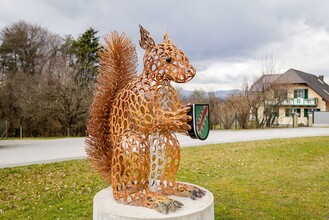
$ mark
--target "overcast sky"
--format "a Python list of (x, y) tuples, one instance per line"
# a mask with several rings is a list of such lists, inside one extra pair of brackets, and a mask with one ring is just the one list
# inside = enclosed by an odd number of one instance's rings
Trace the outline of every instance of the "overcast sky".
[[(189, 89), (203, 89), (207, 91), (214, 90), (241, 89), (245, 79), (251, 81), (256, 77), (260, 77), (264, 58), (271, 57), (275, 60), (277, 73), (283, 73), (291, 68), (318, 75), (324, 75), (325, 81), (329, 83), (329, 0), (289, 0), (285, 1), (271, 0), (171, 0), (76, 0), (0, 0), (0, 29), (20, 20), (46, 27), (50, 31), (63, 36), (69, 34), (77, 37), (90, 27), (98, 31), (99, 38), (113, 30), (126, 33), (137, 46), (139, 38), (139, 30), (138, 25), (142, 24), (151, 34), (156, 42), (162, 41), (164, 32), (168, 31), (170, 37), (178, 47), (182, 49), (188, 56), (191, 62), (197, 70), (197, 76), (182, 88)], [(139, 61), (139, 70), (141, 70), (142, 50), (138, 49)]]

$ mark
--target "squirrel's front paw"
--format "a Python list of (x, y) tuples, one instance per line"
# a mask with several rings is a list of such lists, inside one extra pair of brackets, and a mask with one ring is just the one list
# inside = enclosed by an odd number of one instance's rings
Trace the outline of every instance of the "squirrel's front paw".
[(173, 187), (172, 188), (174, 194), (178, 196), (182, 196), (191, 198), (191, 199), (195, 200), (198, 198), (202, 198), (205, 194), (206, 192), (203, 190), (195, 186), (183, 183), (175, 183), (177, 184)]
[[(191, 106), (187, 105), (184, 106), (176, 111), (176, 115), (187, 115), (187, 113), (191, 110)], [(190, 121), (192, 119), (191, 117)]]
[(178, 109), (175, 113), (175, 122), (176, 126), (177, 126), (184, 131), (187, 131), (191, 129), (191, 126), (187, 124), (192, 120), (192, 117), (186, 114), (190, 111), (191, 107), (189, 106), (183, 106), (182, 108)]

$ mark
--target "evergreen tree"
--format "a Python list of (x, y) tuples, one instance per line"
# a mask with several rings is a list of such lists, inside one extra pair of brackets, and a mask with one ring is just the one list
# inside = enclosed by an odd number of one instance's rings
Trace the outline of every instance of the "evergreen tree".
[(99, 37), (96, 37), (97, 32), (93, 28), (89, 28), (76, 40), (72, 43), (72, 50), (75, 55), (76, 59), (75, 63), (78, 68), (78, 75), (76, 80), (81, 80), (86, 83), (92, 81), (94, 82), (96, 78), (98, 65), (99, 65), (98, 54), (100, 50), (99, 43)]

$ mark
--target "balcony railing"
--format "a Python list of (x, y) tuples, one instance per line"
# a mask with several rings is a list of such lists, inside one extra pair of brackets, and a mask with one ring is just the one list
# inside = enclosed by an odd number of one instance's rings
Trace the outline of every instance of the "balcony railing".
[(317, 106), (317, 98), (311, 98), (307, 99), (301, 98), (294, 98), (290, 99), (287, 99), (282, 102), (281, 105), (288, 106)]

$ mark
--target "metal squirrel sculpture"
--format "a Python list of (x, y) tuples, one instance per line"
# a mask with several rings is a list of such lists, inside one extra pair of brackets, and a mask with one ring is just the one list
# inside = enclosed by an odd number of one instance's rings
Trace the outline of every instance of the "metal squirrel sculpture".
[(168, 197), (170, 195), (189, 197), (193, 199), (200, 198), (206, 193), (200, 189), (188, 184), (176, 182), (176, 176), (180, 163), (180, 145), (176, 137), (175, 132), (187, 134), (191, 128), (188, 122), (192, 119), (187, 114), (191, 108), (183, 105), (171, 82), (184, 83), (192, 79), (196, 72), (186, 56), (180, 49), (176, 47), (166, 32), (163, 42), (156, 45), (148, 32), (140, 25), (140, 46), (145, 50), (144, 61), (144, 70), (140, 75), (136, 75), (137, 59), (135, 46), (131, 42), (124, 34), (119, 35), (116, 31), (104, 37), (106, 44), (100, 54), (100, 64), (96, 90), (93, 103), (90, 112), (90, 119), (88, 123), (86, 142), (86, 151), (91, 164), (112, 186), (114, 198), (117, 202), (127, 204), (151, 208), (163, 213), (167, 213), (183, 206), (183, 204)]

